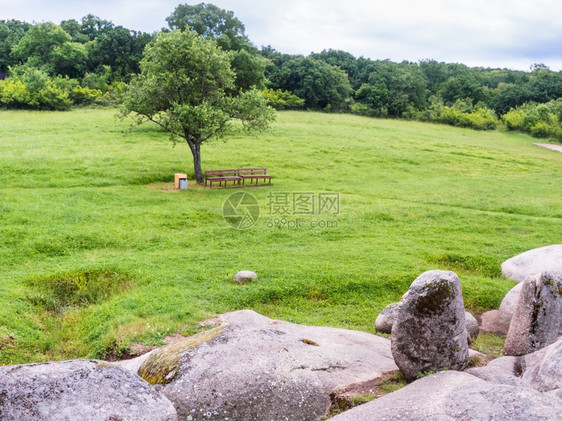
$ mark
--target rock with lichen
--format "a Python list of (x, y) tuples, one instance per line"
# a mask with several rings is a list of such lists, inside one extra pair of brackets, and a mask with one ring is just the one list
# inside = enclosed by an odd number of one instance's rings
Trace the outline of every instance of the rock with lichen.
[(518, 356), (529, 354), (555, 342), (558, 336), (561, 314), (562, 275), (544, 272), (532, 279), (524, 280), (510, 325), (503, 351), (505, 355)]
[(127, 370), (97, 360), (75, 360), (70, 361), (4, 366), (0, 368), (0, 419), (4, 421), (37, 420), (82, 420), (95, 421), (120, 420), (173, 421), (179, 419), (171, 402), (136, 375)]
[(140, 367), (139, 374), (151, 383), (174, 404), (181, 420), (320, 420), (329, 415), (334, 399), (342, 390), (348, 395), (356, 390), (361, 394), (385, 374), (398, 370), (391, 356), (389, 340), (369, 333), (324, 327), (304, 326), (270, 319), (248, 310), (225, 314), (219, 317), (219, 326), (211, 330), (153, 352)]
[(469, 356), (464, 307), (460, 282), (458, 277), (454, 272), (434, 270), (423, 273), (413, 282), (401, 301), (401, 305), (397, 319), (392, 328), (391, 341), (392, 353), (395, 361), (407, 380), (412, 381), (425, 373), (443, 370), (463, 370), (469, 362)]

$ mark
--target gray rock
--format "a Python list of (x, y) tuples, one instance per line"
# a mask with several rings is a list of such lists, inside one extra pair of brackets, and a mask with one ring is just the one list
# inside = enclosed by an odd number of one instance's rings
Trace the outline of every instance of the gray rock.
[(522, 283), (518, 283), (510, 290), (502, 300), (500, 305), (499, 310), (505, 313), (512, 315), (514, 314), (516, 305), (521, 291)]
[[(401, 303), (400, 301), (396, 303), (392, 303), (387, 306), (380, 312), (375, 321), (375, 330), (379, 332), (390, 334), (392, 331), (392, 327), (397, 318)], [(470, 313), (465, 311), (465, 320), (468, 342), (469, 344), (476, 339), (479, 333), (479, 327), (478, 322), (474, 316)]]
[(402, 303), (397, 319), (392, 328), (391, 341), (392, 353), (395, 361), (407, 380), (412, 381), (421, 373), (447, 369), (462, 370), (467, 366), (469, 359), (467, 336), (465, 321), (465, 314), (460, 282), (456, 274), (449, 271), (436, 271), (423, 272), (411, 285), (409, 290), (402, 298)]
[(509, 356), (498, 358), (490, 362), (487, 366), (468, 369), (466, 372), (487, 381), (500, 384), (531, 388), (540, 392), (550, 392), (554, 395), (558, 394), (562, 387), (562, 339), (553, 344), (534, 353), (521, 357), (517, 357)]
[(131, 372), (100, 361), (88, 360), (69, 361), (7, 366), (0, 367), (0, 419), (4, 421), (37, 420), (127, 420), (168, 421), (177, 420), (177, 414), (172, 404), (163, 396), (157, 392), (147, 383)]
[(387, 306), (380, 312), (375, 321), (375, 328), (377, 331), (390, 334), (392, 330), (392, 326), (396, 319), (401, 305), (399, 301), (398, 303), (392, 303)]
[(472, 420), (517, 421), (542, 420), (560, 420), (562, 401), (553, 395), (546, 395), (532, 389), (491, 383), (485, 381), (465, 372), (446, 371), (422, 378), (399, 390), (345, 412), (331, 419), (335, 421), (370, 421), (374, 420), (417, 421), (435, 420), (440, 421)]
[(465, 322), (467, 334), (469, 342), (470, 343), (475, 340), (478, 336), (479, 332), (479, 327), (478, 322), (474, 316), (470, 313), (465, 311)]
[(302, 326), (270, 319), (247, 310), (227, 314), (219, 317), (223, 324), (211, 330), (163, 348), (151, 355), (140, 368), (139, 373), (152, 383), (160, 383), (156, 387), (175, 404), (180, 419), (211, 420), (318, 420), (328, 415), (332, 401), (329, 395), (340, 390), (349, 390), (376, 381), (384, 374), (397, 370), (390, 351), (390, 340), (367, 333), (324, 327)]
[(502, 274), (508, 279), (520, 282), (530, 279), (542, 272), (555, 272), (562, 273), (562, 244), (557, 244), (530, 250), (520, 254), (505, 261), (501, 266)]
[(521, 378), (521, 373), (522, 369), (521, 364), (520, 357), (507, 356), (495, 359), (488, 363), (486, 366), (467, 369), (466, 372), (486, 381), (494, 383), (522, 387), (526, 387), (530, 386)]
[(233, 278), (233, 282), (238, 283), (245, 283), (253, 281), (258, 279), (258, 277), (256, 273), (251, 271), (245, 270), (236, 273)]
[(533, 388), (541, 392), (546, 392), (556, 390), (562, 388), (562, 339), (549, 346), (538, 351), (523, 357), (522, 368), (522, 379)]
[[(505, 313), (510, 315), (510, 321), (515, 311), (516, 304), (520, 294), (523, 283), (519, 283), (513, 287), (506, 295), (503, 299), (500, 305), (499, 310)], [(562, 316), (560, 319), (559, 334), (562, 334)], [(559, 300), (560, 306), (562, 306), (562, 300)], [(504, 333), (507, 334), (507, 331)]]
[(480, 331), (494, 334), (499, 335), (506, 335), (509, 329), (510, 324), (512, 316), (512, 314), (507, 313), (500, 310), (491, 310), (486, 312), (481, 315), (481, 320)]
[(529, 354), (553, 343), (557, 340), (561, 315), (561, 308), (560, 303), (562, 287), (562, 276), (545, 272), (533, 279), (524, 281), (506, 339), (503, 351), (505, 355), (517, 356)]

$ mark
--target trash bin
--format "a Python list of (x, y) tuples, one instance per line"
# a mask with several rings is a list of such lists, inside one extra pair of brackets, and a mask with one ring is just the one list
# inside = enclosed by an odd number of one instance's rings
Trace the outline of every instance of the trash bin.
[(187, 178), (180, 178), (179, 181), (179, 189), (182, 190), (187, 190), (188, 186), (188, 183)]

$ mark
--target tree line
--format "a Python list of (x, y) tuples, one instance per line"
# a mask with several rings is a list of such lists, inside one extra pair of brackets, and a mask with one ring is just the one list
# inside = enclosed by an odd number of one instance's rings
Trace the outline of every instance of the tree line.
[[(162, 32), (190, 30), (205, 38), (213, 40), (228, 56), (234, 75), (234, 85), (229, 88), (232, 93), (257, 88), (272, 106), (278, 109), (302, 109), (352, 113), (369, 116), (416, 119), (484, 130), (496, 128), (501, 122), (510, 129), (525, 131), (539, 137), (552, 137), (562, 141), (562, 72), (551, 71), (543, 64), (535, 64), (527, 71), (475, 67), (432, 60), (394, 62), (358, 57), (342, 50), (326, 50), (306, 56), (280, 53), (269, 46), (258, 49), (247, 37), (243, 23), (230, 12), (209, 4), (202, 3), (197, 5), (180, 4), (166, 20), (168, 25)], [(93, 104), (113, 104), (121, 100), (133, 75), (140, 72), (140, 63), (146, 46), (154, 41), (157, 35), (130, 30), (90, 14), (79, 20), (65, 20), (58, 25), (48, 22), (32, 24), (14, 20), (0, 22), (0, 104), (9, 108), (67, 109), (72, 105)]]

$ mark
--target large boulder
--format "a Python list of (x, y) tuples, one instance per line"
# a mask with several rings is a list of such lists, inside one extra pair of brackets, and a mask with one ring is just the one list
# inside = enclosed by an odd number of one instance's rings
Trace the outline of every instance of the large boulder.
[[(398, 313), (401, 306), (401, 301), (396, 303), (392, 303), (386, 306), (378, 315), (375, 321), (375, 330), (379, 332), (390, 334), (392, 331), (392, 327), (398, 316)], [(474, 316), (465, 310), (465, 322), (467, 333), (467, 338), (469, 344), (476, 339), (479, 333), (479, 327), (478, 322)]]
[(252, 311), (245, 310), (223, 315), (219, 318), (220, 325), (210, 330), (165, 347), (151, 354), (140, 367), (139, 374), (155, 385), (157, 389), (173, 402), (181, 420), (286, 420), (319, 420), (329, 414), (333, 396), (344, 389), (347, 394), (355, 388), (362, 394), (366, 392), (365, 387), (375, 382), (386, 373), (397, 370), (390, 351), (390, 343), (388, 339), (362, 332), (324, 327), (303, 326), (269, 319)]
[(344, 421), (401, 420), (418, 421), (437, 420), (442, 421), (473, 420), (516, 421), (541, 420), (560, 420), (562, 401), (554, 395), (540, 393), (534, 389), (487, 382), (465, 372), (446, 371), (422, 378), (401, 389), (370, 402), (352, 409), (331, 419), (335, 421)]
[(503, 351), (505, 355), (519, 356), (531, 353), (555, 342), (558, 336), (561, 314), (561, 307), (562, 275), (552, 274), (545, 272), (535, 278), (524, 281), (510, 325)]
[[(509, 314), (509, 321), (511, 321), (511, 317), (514, 315), (516, 305), (520, 295), (523, 284), (522, 282), (515, 285), (506, 295), (503, 299), (498, 310), (506, 314)], [(560, 317), (559, 334), (562, 333), (562, 317)], [(562, 300), (559, 300), (559, 305), (562, 306)], [(507, 330), (503, 333), (507, 335)]]
[(37, 420), (125, 420), (170, 421), (177, 420), (177, 414), (171, 402), (152, 388), (148, 383), (129, 371), (96, 360), (74, 360), (76, 361), (53, 362), (38, 364), (14, 365), (0, 367), (0, 419), (4, 421)]
[(467, 366), (469, 358), (464, 306), (459, 278), (454, 272), (433, 270), (423, 273), (411, 284), (410, 288), (402, 298), (398, 317), (392, 328), (391, 341), (392, 354), (396, 363), (408, 381), (414, 380), (423, 373), (446, 369), (461, 370)]
[(562, 273), (562, 244), (557, 244), (530, 250), (520, 254), (505, 261), (501, 266), (502, 273), (506, 278), (518, 282), (522, 282), (531, 278), (542, 272)]
[(524, 283), (520, 282), (515, 285), (504, 297), (501, 302), (499, 309), (501, 311), (508, 314), (513, 315), (515, 311), (515, 309), (523, 284)]

